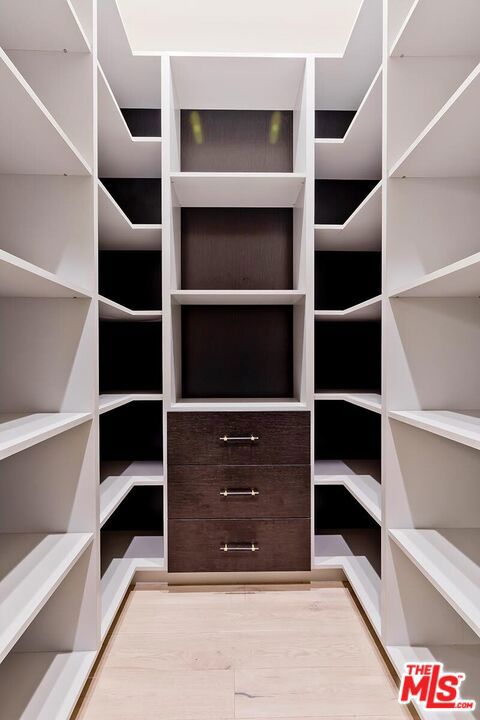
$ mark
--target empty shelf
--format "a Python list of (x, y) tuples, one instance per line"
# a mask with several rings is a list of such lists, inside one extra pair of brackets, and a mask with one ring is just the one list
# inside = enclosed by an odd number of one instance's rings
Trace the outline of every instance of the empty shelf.
[(321, 392), (315, 393), (314, 398), (317, 401), (344, 401), (374, 412), (381, 413), (382, 409), (382, 404), (381, 395), (373, 393), (361, 393), (339, 392)]
[(380, 566), (380, 544), (377, 531), (367, 530), (350, 530), (342, 532), (315, 536), (315, 552), (314, 569), (337, 568), (343, 570), (374, 629), (379, 635), (381, 627), (380, 599), (381, 591), (381, 580), (375, 568)]
[(38, 720), (66, 720), (70, 718), (95, 661), (97, 653), (93, 651), (77, 651), (73, 652), (12, 652), (0, 666), (0, 695), (2, 699), (2, 715), (5, 719)]
[(480, 89), (480, 63), (472, 72), (398, 161), (394, 165), (389, 175), (393, 177), (478, 177), (480, 164), (480, 136), (478, 132), (480, 121), (480, 107), (478, 101)]
[(5, 53), (0, 47), (0, 85), (2, 92), (2, 103), (0, 113), (0, 173), (5, 174), (84, 175), (91, 175), (91, 169)]
[(315, 177), (322, 179), (378, 179), (382, 174), (382, 73), (380, 69), (377, 73), (344, 137), (339, 139), (335, 138), (315, 139)]
[(427, 274), (415, 281), (393, 291), (390, 297), (480, 297), (480, 252), (473, 255), (435, 271)]
[(100, 485), (100, 526), (102, 526), (131, 490), (135, 486), (163, 486), (163, 464), (159, 462), (138, 461), (127, 463), (118, 462), (102, 463), (102, 473), (103, 479)]
[(427, 529), (401, 529), (389, 530), (389, 535), (415, 565), (473, 630), (480, 636), (480, 529), (460, 528), (439, 530)]
[(73, 6), (71, 0), (44, 0), (40, 3), (33, 0), (2, 0), (1, 10), (2, 14), (2, 23), (0, 31), (0, 46), (7, 50), (57, 51), (80, 52), (90, 52), (90, 45)]
[(214, 173), (177, 172), (171, 174), (173, 189), (179, 205), (186, 207), (293, 207), (296, 203), (301, 190), (305, 182), (305, 175), (293, 173)]
[(338, 321), (355, 321), (376, 320), (381, 318), (381, 308), (382, 296), (380, 295), (355, 305), (344, 310), (315, 310), (315, 319), (325, 321), (333, 320)]
[(381, 249), (382, 228), (381, 189), (381, 181), (374, 188), (343, 225), (315, 225), (315, 250), (346, 251), (373, 251)]
[(391, 48), (390, 55), (395, 56), (480, 56), (480, 41), (478, 30), (480, 23), (480, 6), (477, 0), (457, 0), (453, 2), (438, 2), (438, 0), (415, 0)]
[(300, 291), (290, 290), (281, 291), (275, 290), (245, 290), (241, 291), (235, 290), (181, 290), (172, 293), (172, 300), (178, 304), (201, 305), (284, 305), (297, 304), (305, 299), (305, 293)]
[(0, 460), (73, 428), (82, 423), (92, 419), (92, 415), (88, 413), (37, 413), (33, 414), (20, 413), (16, 414), (0, 414)]
[(99, 180), (98, 185), (99, 240), (101, 250), (161, 250), (162, 228), (161, 224), (132, 224), (128, 218), (101, 182)]
[(160, 401), (163, 399), (163, 395), (159, 393), (126, 393), (122, 394), (104, 394), (99, 396), (99, 413), (101, 414), (115, 409), (131, 402), (138, 401)]
[(102, 532), (101, 539), (102, 566), (103, 570), (101, 582), (101, 639), (105, 637), (123, 600), (125, 594), (134, 577), (136, 571), (147, 570), (165, 570), (163, 536), (134, 535), (124, 532)]
[(132, 310), (103, 296), (99, 296), (99, 317), (102, 319), (130, 321), (159, 321), (162, 317), (162, 310), (147, 310), (143, 311)]
[[(339, 461), (315, 461), (314, 480), (315, 485), (343, 485), (350, 493), (374, 519), (377, 523), (381, 524), (381, 500), (382, 490), (381, 485), (368, 470), (373, 468), (373, 473), (377, 474), (376, 464), (368, 461), (353, 461), (352, 463)], [(355, 472), (350, 465), (357, 466)]]
[(89, 533), (43, 534), (32, 534), (13, 533), (0, 535), (0, 661), (4, 658), (27, 627), (44, 605), (93, 539), (93, 535)]
[(474, 448), (480, 449), (480, 411), (454, 411), (430, 410), (418, 411), (389, 411), (389, 417), (421, 429)]
[(127, 178), (160, 178), (162, 167), (162, 150), (161, 137), (133, 137), (127, 125), (102, 69), (98, 65), (98, 133), (99, 173), (100, 177)]
[(70, 298), (81, 297), (91, 297), (87, 290), (63, 281), (54, 274), (0, 249), (0, 297)]
[(260, 411), (266, 410), (279, 411), (294, 411), (307, 409), (307, 404), (294, 399), (284, 398), (269, 398), (265, 399), (261, 398), (217, 398), (193, 399), (183, 398), (172, 403), (171, 410), (190, 411), (233, 411), (237, 410)]

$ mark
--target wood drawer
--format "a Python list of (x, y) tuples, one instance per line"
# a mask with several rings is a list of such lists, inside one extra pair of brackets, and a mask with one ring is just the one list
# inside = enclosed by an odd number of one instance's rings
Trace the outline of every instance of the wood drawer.
[(304, 466), (208, 466), (187, 466), (172, 466), (169, 471), (168, 482), (168, 510), (170, 518), (256, 518), (261, 517), (282, 518), (310, 518), (310, 466)]
[[(310, 465), (310, 415), (309, 411), (287, 412), (178, 412), (168, 413), (167, 423), (168, 431), (168, 465)], [(224, 436), (248, 439), (223, 441)], [(259, 438), (252, 441), (250, 437)]]
[[(169, 572), (179, 572), (303, 571), (311, 569), (310, 524), (309, 519), (270, 519), (266, 520), (169, 520)], [(221, 548), (226, 544), (231, 546), (236, 543), (242, 544), (245, 549), (225, 551)], [(252, 542), (258, 547), (257, 551), (251, 552)]]

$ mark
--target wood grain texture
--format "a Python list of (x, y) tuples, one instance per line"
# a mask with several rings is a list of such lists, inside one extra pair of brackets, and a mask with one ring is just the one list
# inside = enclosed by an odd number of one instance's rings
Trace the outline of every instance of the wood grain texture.
[(195, 133), (192, 127), (192, 110), (184, 109), (181, 113), (181, 170), (195, 172), (293, 172), (293, 112), (284, 110), (280, 114), (280, 124), (278, 136), (271, 132), (273, 111), (227, 110), (200, 110), (193, 118), (197, 129)]
[[(310, 517), (310, 467), (293, 466), (261, 467), (211, 466), (188, 466), (171, 466), (168, 479), (169, 484), (168, 501), (170, 518), (253, 518)], [(253, 489), (259, 495), (225, 496), (221, 494), (225, 489), (230, 490), (234, 489), (246, 491)]]
[[(203, 412), (167, 413), (168, 448), (168, 461), (169, 465), (298, 465), (310, 465), (310, 414), (307, 410), (296, 412)], [(243, 436), (253, 434), (260, 439), (255, 442), (226, 443), (219, 438), (225, 435), (234, 436)]]
[[(169, 520), (169, 568), (170, 572), (292, 571), (309, 570), (311, 565), (310, 550), (310, 521), (306, 519), (269, 519), (251, 520)], [(226, 543), (243, 543), (247, 545), (255, 543), (259, 551), (241, 551), (225, 552), (220, 548)]]
[(338, 584), (307, 589), (266, 586), (262, 592), (256, 586), (226, 587), (216, 593), (216, 587), (162, 591), (136, 591), (130, 594), (101, 660), (95, 667), (93, 680), (83, 695), (74, 720), (203, 720), (207, 711), (214, 720), (231, 720), (238, 717), (301, 720), (395, 720), (410, 717), (408, 711), (396, 703), (397, 689), (348, 589)]
[(181, 229), (181, 247), (182, 289), (233, 289), (238, 290), (293, 289), (293, 263), (292, 210), (288, 208), (182, 208)]
[(185, 306), (181, 307), (182, 317), (182, 397), (187, 398), (225, 398), (238, 397), (291, 398), (293, 394), (293, 308), (288, 306), (233, 306)]

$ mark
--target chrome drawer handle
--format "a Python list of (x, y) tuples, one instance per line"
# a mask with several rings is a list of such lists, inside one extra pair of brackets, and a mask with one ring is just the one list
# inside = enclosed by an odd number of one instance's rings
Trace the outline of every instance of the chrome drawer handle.
[(224, 497), (235, 496), (241, 496), (252, 497), (260, 495), (259, 491), (253, 488), (249, 489), (238, 489), (230, 488), (232, 489), (225, 488), (227, 489), (222, 490), (219, 494)]
[(220, 441), (224, 441), (226, 443), (232, 441), (246, 441), (255, 442), (259, 440), (259, 437), (252, 434), (249, 436), (237, 436), (239, 437), (225, 435), (220, 437)]
[(227, 552), (254, 552), (259, 551), (259, 547), (257, 543), (252, 542), (250, 543), (225, 543), (220, 546), (220, 551)]

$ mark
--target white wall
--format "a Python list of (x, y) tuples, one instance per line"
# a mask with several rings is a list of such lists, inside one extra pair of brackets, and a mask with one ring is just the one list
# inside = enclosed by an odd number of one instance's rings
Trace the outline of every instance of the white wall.
[(133, 49), (142, 51), (165, 50), (173, 51), (252, 52), (291, 52), (342, 53), (353, 25), (362, 0), (265, 0), (117, 0)]

